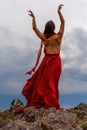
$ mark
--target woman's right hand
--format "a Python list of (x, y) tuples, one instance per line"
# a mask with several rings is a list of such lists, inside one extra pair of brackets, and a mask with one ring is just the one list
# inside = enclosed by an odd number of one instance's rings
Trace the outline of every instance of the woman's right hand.
[(29, 16), (31, 16), (32, 18), (36, 18), (35, 17), (32, 11), (30, 10), (28, 11), (27, 11)]
[(58, 11), (59, 11), (63, 8), (61, 7), (65, 5), (61, 4), (58, 6)]

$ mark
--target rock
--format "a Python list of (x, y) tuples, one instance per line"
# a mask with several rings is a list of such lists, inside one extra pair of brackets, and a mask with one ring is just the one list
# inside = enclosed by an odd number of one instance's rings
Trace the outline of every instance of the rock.
[(44, 116), (42, 119), (41, 124), (43, 128), (43, 129), (50, 130), (50, 129), (54, 130), (61, 129), (66, 130), (67, 128), (71, 130), (73, 125), (75, 124), (77, 118), (76, 114), (71, 113), (66, 111), (60, 111), (62, 110), (58, 111), (55, 113), (49, 113), (49, 115), (48, 116)]
[(76, 108), (80, 110), (81, 111), (82, 111), (87, 114), (87, 104), (81, 103), (80, 103)]
[(86, 123), (87, 119), (87, 104), (81, 103), (73, 109), (77, 114), (78, 118), (80, 118), (80, 119), (85, 121)]
[(73, 129), (76, 130), (84, 130), (78, 125)]
[(11, 120), (7, 119), (3, 121), (0, 121), (0, 128), (1, 128), (12, 123)]
[[(53, 107), (48, 109), (40, 108), (42, 109), (37, 109), (34, 107), (29, 107), (25, 108), (23, 113), (20, 113), (15, 115), (14, 113), (15, 109), (20, 108), (18, 107), (23, 107), (23, 103), (18, 99), (14, 100), (13, 100), (10, 107), (7, 111), (3, 112), (0, 112), (0, 130), (83, 130), (81, 123), (82, 124), (87, 125), (87, 114), (84, 115), (84, 114), (82, 113), (86, 113), (87, 111), (87, 105), (83, 103), (79, 104), (77, 107), (68, 109), (62, 108), (59, 110), (57, 110)], [(80, 118), (80, 116), (84, 117), (82, 118)], [(82, 114), (83, 114), (83, 116), (81, 115)]]
[(24, 107), (23, 102), (22, 103), (20, 99), (14, 99), (11, 103), (11, 105), (9, 111), (13, 111), (21, 107)]

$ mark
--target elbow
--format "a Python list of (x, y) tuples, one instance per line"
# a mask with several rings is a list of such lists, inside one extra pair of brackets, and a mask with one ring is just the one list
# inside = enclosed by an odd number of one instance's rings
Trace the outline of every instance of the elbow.
[(62, 20), (61, 23), (62, 26), (65, 26), (65, 20)]
[(35, 30), (35, 28), (33, 27), (34, 32)]
[(64, 19), (61, 21), (64, 25), (65, 24), (65, 20)]
[(37, 27), (33, 26), (33, 30), (36, 30), (36, 28)]
[(65, 24), (65, 20), (63, 20), (64, 25)]
[(31, 27), (33, 28), (34, 31), (36, 28), (36, 26)]
[(32, 26), (33, 30), (36, 30), (37, 26), (36, 28), (36, 24), (33, 24)]

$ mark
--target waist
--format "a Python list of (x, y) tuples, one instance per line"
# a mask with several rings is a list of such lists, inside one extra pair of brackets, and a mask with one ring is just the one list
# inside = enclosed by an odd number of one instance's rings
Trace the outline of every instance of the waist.
[(47, 54), (46, 49), (44, 49), (45, 56), (51, 56), (56, 55), (54, 56), (60, 55), (60, 52), (54, 53), (48, 53)]
[(60, 54), (61, 53), (56, 54), (55, 52), (55, 54), (51, 54), (45, 53), (45, 56), (59, 56)]
[(60, 50), (58, 51), (59, 50), (53, 51), (54, 50), (50, 51), (47, 52), (46, 48), (44, 48), (44, 51), (45, 55), (50, 55), (48, 56), (53, 55), (59, 55), (60, 54)]
[(44, 60), (47, 64), (50, 60), (52, 64), (53, 63), (55, 62), (56, 63), (61, 61), (61, 58), (59, 53), (57, 54), (48, 54), (46, 53), (43, 60)]

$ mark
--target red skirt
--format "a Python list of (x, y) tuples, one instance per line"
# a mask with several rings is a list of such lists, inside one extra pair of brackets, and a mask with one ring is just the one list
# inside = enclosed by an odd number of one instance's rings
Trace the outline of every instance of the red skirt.
[(32, 106), (37, 107), (35, 108), (39, 108), (43, 107), (46, 108), (55, 107), (56, 109), (60, 109), (59, 100), (59, 92), (58, 85), (61, 72), (62, 68), (61, 63), (61, 59), (59, 54), (46, 54), (42, 61), (42, 62), (39, 67), (36, 71), (32, 76), (31, 78), (27, 80), (27, 82), (23, 88), (22, 93), (24, 95), (27, 100), (27, 107)]

